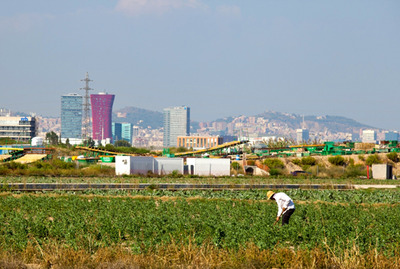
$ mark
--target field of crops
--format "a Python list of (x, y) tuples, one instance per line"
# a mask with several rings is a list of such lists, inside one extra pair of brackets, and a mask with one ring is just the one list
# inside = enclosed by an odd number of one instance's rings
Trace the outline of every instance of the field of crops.
[[(135, 262), (146, 267), (146, 262), (154, 261), (153, 265), (175, 267), (178, 262), (167, 258), (174, 253), (180, 253), (179, 264), (193, 264), (195, 257), (194, 253), (208, 253), (200, 262), (200, 267), (204, 266), (220, 268), (222, 258), (226, 267), (246, 267), (250, 264), (255, 267), (291, 267), (291, 261), (295, 255), (300, 262), (295, 265), (323, 267), (333, 263), (342, 267), (355, 259), (364, 260), (357, 265), (362, 266), (372, 262), (375, 267), (393, 265), (399, 265), (400, 223), (400, 192), (396, 190), (354, 191), (333, 191), (292, 190), (287, 192), (295, 201), (296, 209), (289, 226), (272, 226), (277, 210), (275, 202), (265, 200), (265, 191), (185, 191), (173, 192), (149, 190), (141, 192), (112, 191), (72, 193), (68, 192), (24, 194), (4, 193), (0, 200), (0, 244), (4, 255), (9, 257), (10, 253), (25, 263), (48, 263), (65, 265), (69, 262), (59, 258), (64, 255), (54, 253), (55, 249), (61, 252), (72, 251), (76, 257), (84, 257), (75, 262), (98, 267), (93, 262), (107, 249), (104, 262), (117, 262), (127, 256), (131, 262), (141, 256), (144, 260)], [(278, 259), (276, 253), (286, 253)]]
[(338, 178), (332, 179), (325, 179), (310, 177), (277, 177), (279, 178), (267, 177), (244, 176), (242, 177), (195, 177), (191, 176), (163, 177), (153, 176), (149, 177), (143, 176), (106, 176), (102, 177), (96, 176), (66, 176), (62, 177), (58, 176), (12, 176), (8, 175), (0, 177), (0, 184), (11, 183), (138, 183), (178, 183), (209, 184), (363, 184), (386, 185), (400, 185), (399, 181), (395, 180), (378, 180), (368, 179), (370, 180), (356, 178), (350, 179), (342, 179)]

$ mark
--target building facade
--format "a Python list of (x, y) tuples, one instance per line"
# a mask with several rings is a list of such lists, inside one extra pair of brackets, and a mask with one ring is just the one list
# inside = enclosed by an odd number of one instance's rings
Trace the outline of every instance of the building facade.
[(362, 142), (365, 143), (376, 143), (377, 137), (377, 135), (375, 131), (373, 130), (363, 130), (362, 133)]
[(299, 144), (305, 143), (310, 139), (309, 134), (309, 130), (307, 129), (297, 129), (296, 132), (296, 142)]
[(34, 117), (15, 117), (8, 116), (4, 117), (0, 117), (0, 138), (9, 138), (18, 141), (22, 141), (27, 142), (29, 141), (38, 134), (38, 120)]
[(389, 131), (385, 132), (384, 136), (384, 140), (387, 141), (398, 141), (399, 139), (399, 133), (397, 132), (392, 131)]
[(113, 122), (112, 125), (112, 133), (113, 141), (115, 142), (122, 139), (122, 127), (121, 123), (117, 123)]
[(74, 93), (69, 94), (61, 96), (61, 139), (63, 140), (70, 139), (68, 140), (75, 139), (82, 139), (82, 107), (83, 97)]
[(165, 147), (177, 147), (177, 140), (178, 136), (190, 136), (190, 108), (186, 106), (182, 106), (180, 107), (175, 107), (165, 108), (163, 112), (164, 118), (164, 123), (163, 146)]
[(177, 147), (181, 147), (197, 149), (203, 149), (217, 146), (223, 144), (223, 138), (219, 136), (178, 136), (177, 139)]
[(98, 141), (108, 140), (106, 139), (112, 140), (112, 108), (115, 96), (115, 95), (104, 93), (100, 93), (98, 94), (94, 94), (90, 95), (91, 106), (92, 112), (92, 130), (93, 140)]
[(133, 132), (133, 125), (130, 123), (122, 123), (121, 126), (122, 139), (129, 142), (131, 144), (132, 144)]

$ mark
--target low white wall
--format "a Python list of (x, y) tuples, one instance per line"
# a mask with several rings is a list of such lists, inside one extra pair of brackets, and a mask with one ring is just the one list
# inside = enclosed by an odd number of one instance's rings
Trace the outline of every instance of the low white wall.
[(181, 174), (183, 174), (184, 164), (183, 158), (155, 158), (155, 160), (156, 164), (154, 173), (161, 175), (165, 175), (170, 174), (174, 171), (176, 171)]
[(190, 174), (192, 174), (202, 176), (229, 176), (230, 174), (230, 159), (219, 159), (199, 158), (187, 158), (187, 162), (189, 173)]
[(179, 173), (183, 174), (184, 165), (183, 158), (160, 158), (136, 156), (116, 156), (115, 161), (115, 167), (116, 175), (147, 174), (149, 171), (155, 174), (164, 175), (170, 174), (174, 171), (178, 171)]

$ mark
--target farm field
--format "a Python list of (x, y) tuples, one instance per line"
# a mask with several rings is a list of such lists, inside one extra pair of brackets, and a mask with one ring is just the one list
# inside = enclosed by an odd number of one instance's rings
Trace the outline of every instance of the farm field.
[(328, 178), (330, 179), (307, 177), (287, 177), (282, 176), (277, 178), (271, 177), (242, 176), (238, 177), (193, 177), (189, 176), (165, 177), (125, 176), (101, 177), (95, 176), (89, 177), (84, 177), (78, 176), (74, 177), (64, 176), (66, 177), (54, 176), (0, 176), (0, 184), (9, 183), (185, 183), (208, 184), (342, 184), (385, 185), (400, 185), (400, 181), (396, 180), (378, 180), (368, 179), (350, 178), (343, 179), (339, 178), (335, 179)]
[(399, 246), (400, 238), (400, 190), (291, 190), (285, 191), (295, 201), (296, 209), (289, 226), (273, 226), (277, 209), (276, 202), (266, 200), (264, 191), (164, 191), (156, 190), (134, 191), (108, 191), (13, 193), (3, 192), (0, 199), (0, 245), (0, 267), (33, 265), (45, 268), (62, 268), (76, 266), (84, 268), (139, 268), (143, 267), (174, 268), (269, 268), (273, 267), (282, 268), (398, 268), (400, 264)]

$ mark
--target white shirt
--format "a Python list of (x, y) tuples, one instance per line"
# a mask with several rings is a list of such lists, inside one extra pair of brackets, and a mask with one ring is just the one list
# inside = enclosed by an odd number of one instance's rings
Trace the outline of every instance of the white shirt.
[(295, 206), (292, 200), (289, 196), (284, 193), (280, 192), (281, 193), (275, 193), (273, 197), (275, 200), (278, 206), (278, 212), (277, 216), (279, 217), (281, 214), (283, 210), (283, 208), (286, 208), (286, 210), (291, 209), (295, 209)]

